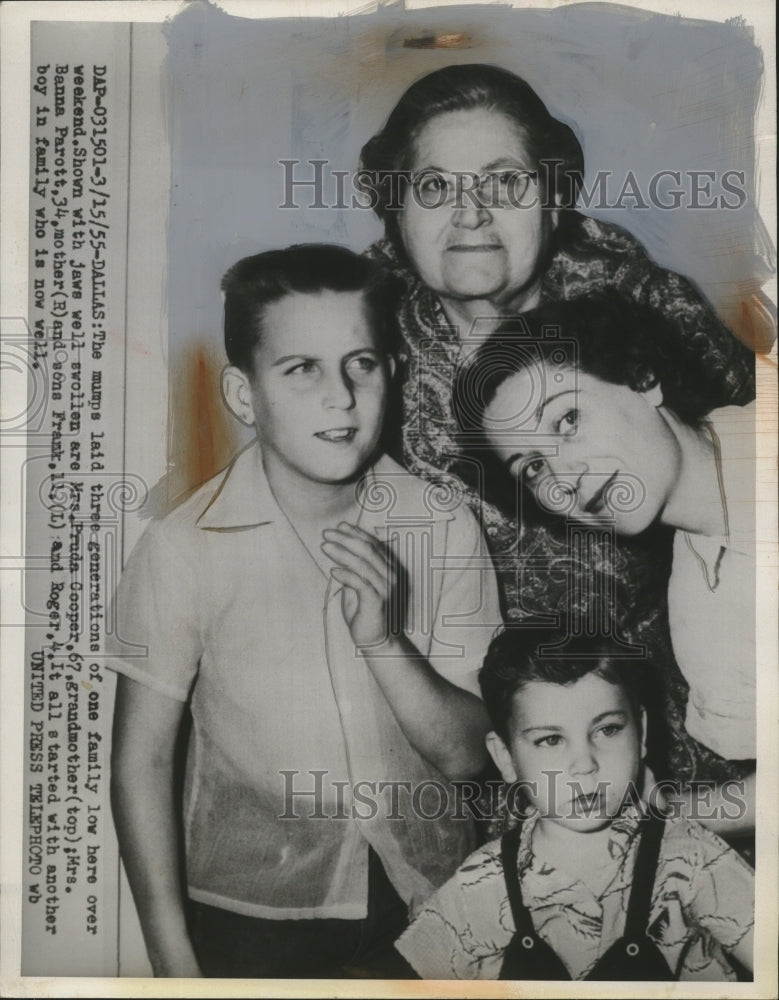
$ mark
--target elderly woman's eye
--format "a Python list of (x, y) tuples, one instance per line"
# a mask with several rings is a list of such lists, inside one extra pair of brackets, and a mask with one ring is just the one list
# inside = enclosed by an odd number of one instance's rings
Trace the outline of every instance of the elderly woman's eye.
[(419, 175), (414, 182), (415, 190), (425, 206), (439, 204), (450, 194), (450, 186), (446, 177), (439, 173), (430, 171)]
[(514, 204), (520, 201), (526, 193), (534, 174), (526, 170), (517, 168), (493, 173), (486, 179), (485, 186), (489, 188), (493, 196), (510, 204)]

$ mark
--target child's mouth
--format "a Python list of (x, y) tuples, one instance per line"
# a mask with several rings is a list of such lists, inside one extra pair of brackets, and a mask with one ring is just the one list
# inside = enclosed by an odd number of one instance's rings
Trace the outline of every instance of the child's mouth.
[(599, 791), (585, 795), (579, 795), (573, 800), (572, 804), (575, 815), (580, 815), (594, 817), (598, 817), (602, 809), (602, 797)]
[(330, 443), (343, 443), (351, 441), (357, 433), (357, 429), (353, 427), (349, 428), (337, 428), (315, 433), (315, 436)]

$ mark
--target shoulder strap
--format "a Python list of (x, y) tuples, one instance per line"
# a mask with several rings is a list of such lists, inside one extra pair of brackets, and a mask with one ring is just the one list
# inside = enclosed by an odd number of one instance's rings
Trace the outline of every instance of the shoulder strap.
[(654, 885), (661, 843), (665, 827), (665, 820), (652, 814), (641, 821), (640, 839), (634, 869), (623, 938), (632, 939), (644, 938), (649, 919)]
[(518, 871), (518, 852), (522, 826), (521, 824), (503, 834), (501, 841), (501, 855), (507, 892), (516, 929), (517, 934), (535, 936), (532, 920), (529, 912), (523, 903)]

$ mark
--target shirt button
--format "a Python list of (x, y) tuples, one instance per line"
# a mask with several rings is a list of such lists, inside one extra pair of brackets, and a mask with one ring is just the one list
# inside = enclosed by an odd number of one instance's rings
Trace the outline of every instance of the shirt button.
[(639, 952), (639, 947), (636, 943), (631, 943), (627, 945), (626, 950), (627, 954), (631, 957), (635, 957)]
[(524, 936), (521, 942), (524, 948), (529, 949), (533, 948), (535, 943), (532, 937), (528, 936)]

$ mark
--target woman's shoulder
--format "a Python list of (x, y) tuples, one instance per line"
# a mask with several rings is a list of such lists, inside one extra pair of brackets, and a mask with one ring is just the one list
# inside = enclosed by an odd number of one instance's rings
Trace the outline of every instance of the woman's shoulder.
[(584, 215), (578, 212), (571, 212), (566, 221), (558, 256), (594, 257), (593, 258), (614, 256), (620, 258), (648, 259), (647, 253), (640, 241), (628, 231), (615, 224)]

